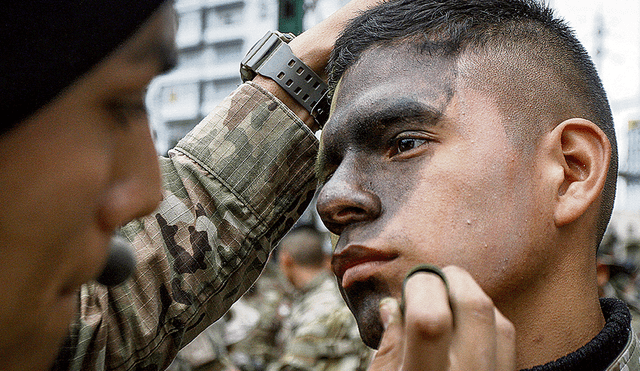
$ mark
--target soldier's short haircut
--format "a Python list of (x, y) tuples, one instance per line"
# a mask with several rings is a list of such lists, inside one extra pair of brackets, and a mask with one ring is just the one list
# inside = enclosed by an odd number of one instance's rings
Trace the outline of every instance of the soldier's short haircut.
[(505, 116), (506, 133), (525, 148), (534, 147), (542, 133), (570, 118), (579, 117), (592, 121), (604, 131), (612, 145), (612, 155), (604, 189), (596, 233), (598, 243), (602, 239), (613, 208), (617, 175), (617, 147), (612, 116), (606, 95), (593, 63), (584, 48), (564, 21), (556, 17), (550, 8), (534, 0), (397, 0), (384, 3), (363, 13), (351, 21), (337, 41), (328, 65), (330, 88), (334, 91), (340, 78), (357, 62), (364, 52), (375, 47), (410, 46), (418, 56), (450, 59), (456, 68), (455, 77), (471, 81), (474, 87), (493, 94)]
[(318, 268), (324, 266), (327, 255), (323, 248), (324, 242), (324, 237), (317, 229), (307, 226), (293, 228), (281, 241), (279, 247), (281, 253), (285, 252), (292, 258), (295, 263), (302, 266)]

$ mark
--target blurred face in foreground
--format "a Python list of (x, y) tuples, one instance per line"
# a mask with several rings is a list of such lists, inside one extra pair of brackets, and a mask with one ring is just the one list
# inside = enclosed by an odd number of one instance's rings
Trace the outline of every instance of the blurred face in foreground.
[(333, 267), (343, 295), (358, 321), (362, 337), (369, 346), (377, 347), (382, 331), (378, 311), (379, 301), (388, 295), (400, 299), (402, 282), (407, 272), (417, 264), (456, 265), (468, 270), (493, 300), (516, 294), (514, 289), (534, 284), (544, 264), (542, 254), (535, 254), (536, 248), (550, 242), (547, 237), (552, 221), (544, 216), (551, 213), (535, 152), (523, 154), (506, 134), (503, 115), (491, 97), (470, 87), (462, 78), (456, 78), (456, 62), (438, 57), (417, 56), (405, 47), (396, 45), (392, 47), (375, 47), (369, 50), (343, 75), (335, 95), (331, 117), (324, 129), (318, 163), (319, 180), (321, 185), (317, 208), (326, 226), (339, 237), (333, 256)]
[(161, 199), (159, 170), (144, 106), (144, 99), (147, 83), (171, 64), (175, 23), (172, 7), (164, 5), (148, 20), (137, 33), (90, 71), (10, 132), (0, 137), (0, 147), (4, 152), (0, 160), (0, 237), (0, 299), (0, 369), (45, 369), (54, 357), (76, 309), (77, 293), (80, 285), (96, 277), (100, 272), (107, 256), (107, 245), (115, 229), (133, 219), (152, 212)]

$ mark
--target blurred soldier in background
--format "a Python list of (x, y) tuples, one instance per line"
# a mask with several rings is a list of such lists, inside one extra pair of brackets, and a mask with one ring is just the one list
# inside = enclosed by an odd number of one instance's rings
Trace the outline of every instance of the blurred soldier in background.
[(339, 293), (335, 279), (329, 272), (329, 256), (323, 249), (324, 236), (314, 228), (304, 226), (293, 230), (280, 242), (278, 260), (281, 271), (297, 291), (292, 306), (290, 316), (285, 319), (280, 336), (283, 341), (284, 352), (278, 361), (268, 367), (268, 371), (291, 370), (338, 370), (342, 371), (366, 369), (372, 352), (360, 339), (355, 320)]
[(225, 324), (224, 316), (209, 327), (199, 335), (190, 343), (179, 351), (175, 359), (166, 371), (239, 371), (231, 361), (224, 342)]
[(232, 306), (224, 316), (179, 352), (176, 359), (167, 371), (265, 371), (268, 365), (276, 360), (282, 352), (281, 343), (275, 340), (282, 326), (283, 321), (290, 313), (293, 287), (282, 275), (272, 256), (258, 280), (244, 296)]
[(274, 362), (282, 351), (280, 344), (276, 339), (277, 335), (281, 329), (283, 321), (290, 313), (293, 288), (282, 275), (272, 254), (267, 266), (254, 286), (231, 308), (226, 317), (230, 322), (237, 321), (242, 318), (255, 318), (253, 326), (242, 334), (236, 334), (235, 339), (228, 326), (226, 340), (231, 360), (241, 371), (264, 371), (270, 363)]
[[(638, 263), (634, 258), (634, 251), (637, 241), (621, 241), (615, 233), (607, 233), (603, 239), (597, 254), (597, 279), (600, 297), (609, 297), (619, 299), (626, 303), (632, 316), (631, 325), (637, 334), (640, 329), (640, 301), (637, 284)], [(623, 243), (622, 249), (626, 251), (627, 258), (623, 259), (616, 254), (616, 245)]]

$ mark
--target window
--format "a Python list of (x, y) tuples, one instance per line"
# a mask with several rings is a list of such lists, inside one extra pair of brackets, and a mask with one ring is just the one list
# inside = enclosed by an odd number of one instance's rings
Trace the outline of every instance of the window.
[(178, 29), (176, 35), (176, 42), (178, 46), (190, 46), (198, 44), (200, 42), (202, 33), (202, 17), (200, 11), (193, 11), (180, 14), (179, 18)]
[(205, 64), (206, 62), (204, 50), (200, 48), (194, 48), (181, 51), (178, 56), (178, 68), (198, 68)]
[(236, 77), (230, 78), (203, 82), (203, 105), (214, 105), (218, 103), (241, 84), (241, 79)]
[(234, 2), (210, 8), (206, 12), (206, 28), (218, 28), (241, 23), (244, 15), (244, 2)]
[(243, 48), (243, 41), (239, 39), (233, 40), (217, 43), (213, 45), (215, 56), (218, 63), (239, 63), (243, 56), (242, 52)]

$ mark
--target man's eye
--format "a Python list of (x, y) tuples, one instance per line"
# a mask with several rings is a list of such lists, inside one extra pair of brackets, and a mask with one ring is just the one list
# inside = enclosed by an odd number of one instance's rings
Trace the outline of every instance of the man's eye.
[(146, 108), (143, 102), (131, 101), (133, 102), (114, 102), (111, 107), (111, 109), (118, 123), (124, 127), (127, 127), (137, 121), (142, 120), (146, 120), (147, 114)]
[(401, 138), (403, 139), (398, 139), (396, 142), (396, 149), (398, 153), (400, 153), (411, 150), (425, 143), (426, 141), (425, 139), (409, 138)]

